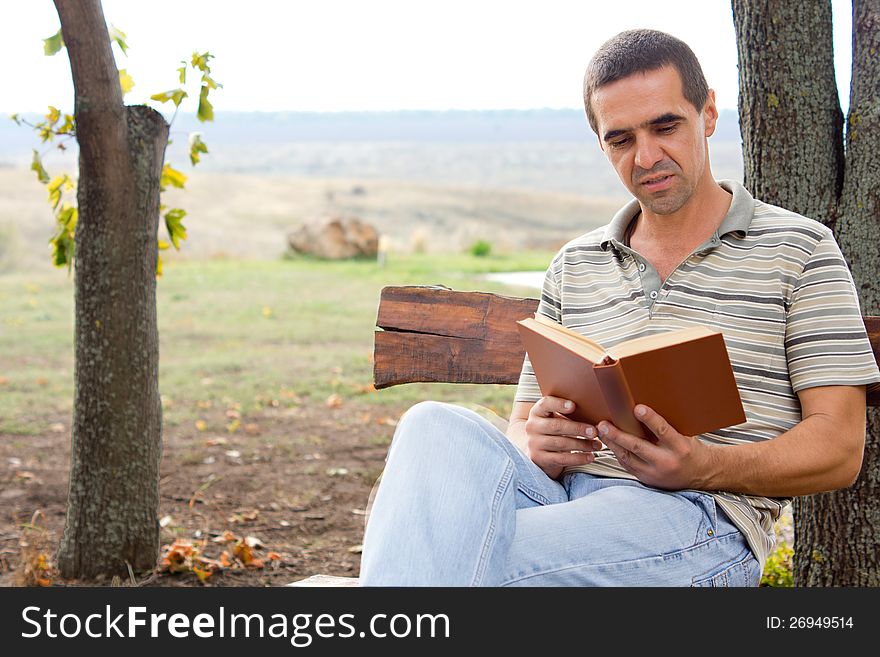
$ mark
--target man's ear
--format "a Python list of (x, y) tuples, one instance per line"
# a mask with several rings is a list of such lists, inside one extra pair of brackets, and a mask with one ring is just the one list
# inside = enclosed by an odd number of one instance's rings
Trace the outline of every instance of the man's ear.
[(714, 90), (710, 89), (708, 91), (707, 99), (702, 112), (704, 121), (705, 133), (705, 137), (709, 137), (714, 134), (719, 114), (715, 102), (715, 95)]

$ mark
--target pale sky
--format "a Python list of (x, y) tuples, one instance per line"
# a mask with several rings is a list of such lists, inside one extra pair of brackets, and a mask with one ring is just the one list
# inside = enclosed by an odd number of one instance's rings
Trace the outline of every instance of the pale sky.
[[(699, 57), (720, 108), (737, 108), (737, 56), (729, 0), (469, 0), (151, 0), (103, 0), (105, 19), (126, 33), (129, 47), (127, 59), (117, 52), (117, 66), (126, 68), (137, 84), (125, 99), (130, 104), (145, 101), (151, 94), (177, 87), (176, 67), (195, 50), (212, 52), (213, 77), (225, 85), (212, 99), (216, 111), (313, 111), (580, 108), (582, 73), (592, 53), (604, 40), (624, 29), (647, 27), (667, 31), (687, 42)], [(67, 52), (44, 57), (42, 40), (56, 32), (60, 25), (52, 0), (1, 0), (3, 21), (0, 27), (0, 61), (2, 65), (0, 112), (45, 111), (50, 103), (69, 113), (74, 107)], [(837, 77), (845, 109), (848, 102), (851, 6), (849, 0), (834, 0)], [(182, 111), (195, 111), (192, 98)]]

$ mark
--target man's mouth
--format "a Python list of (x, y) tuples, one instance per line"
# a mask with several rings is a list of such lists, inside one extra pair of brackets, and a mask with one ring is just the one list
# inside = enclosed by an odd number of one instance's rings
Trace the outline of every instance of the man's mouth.
[(642, 179), (641, 184), (650, 186), (660, 184), (665, 182), (671, 178), (673, 174), (662, 174)]

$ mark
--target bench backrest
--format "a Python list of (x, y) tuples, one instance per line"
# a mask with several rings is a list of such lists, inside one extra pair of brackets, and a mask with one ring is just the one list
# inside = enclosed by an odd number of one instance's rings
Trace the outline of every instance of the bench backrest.
[[(517, 384), (525, 353), (515, 324), (517, 320), (533, 315), (538, 305), (538, 299), (509, 297), (489, 293), (455, 291), (440, 287), (410, 286), (389, 286), (382, 290), (377, 319), (374, 349), (374, 384), (377, 389), (412, 382), (481, 383)], [(865, 316), (864, 320), (876, 361), (880, 352), (880, 316)], [(880, 385), (868, 391), (868, 405), (880, 407)]]

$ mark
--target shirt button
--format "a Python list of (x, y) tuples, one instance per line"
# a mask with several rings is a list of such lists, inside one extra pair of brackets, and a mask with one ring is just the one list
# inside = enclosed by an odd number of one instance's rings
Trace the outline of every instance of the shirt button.
[(654, 300), (657, 298), (658, 294), (659, 293), (655, 290), (652, 290), (649, 295), (652, 300)]
[(646, 269), (646, 265), (643, 263), (639, 263), (638, 268), (640, 272), (644, 272)]

